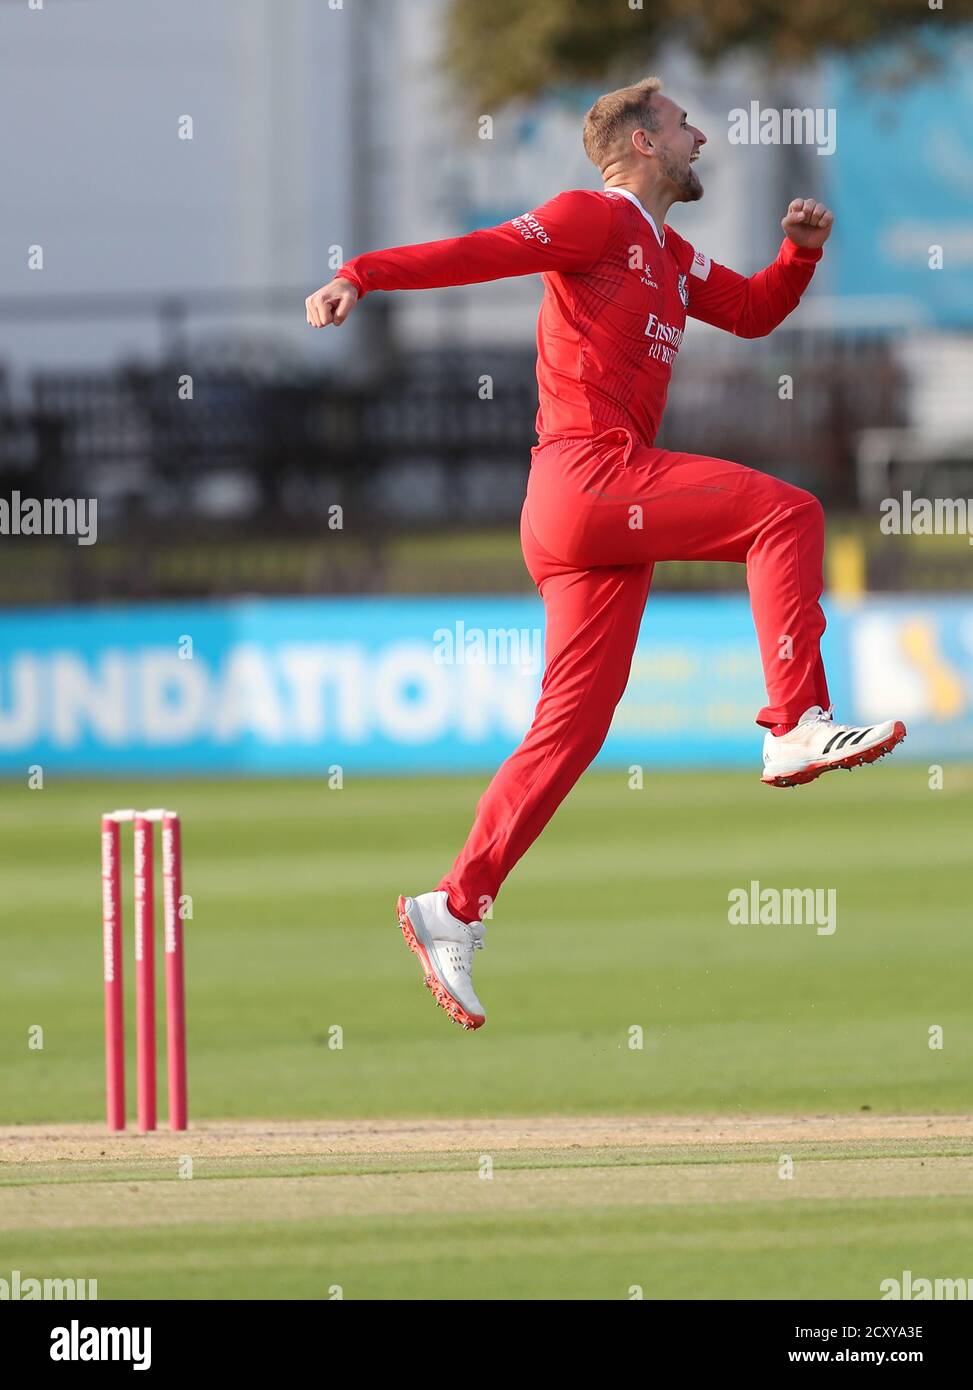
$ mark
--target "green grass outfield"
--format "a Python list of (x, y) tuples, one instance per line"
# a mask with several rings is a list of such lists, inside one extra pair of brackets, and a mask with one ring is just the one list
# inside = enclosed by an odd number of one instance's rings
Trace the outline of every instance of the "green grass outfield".
[[(631, 791), (624, 774), (589, 774), (505, 887), (477, 962), (477, 985), (490, 1019), (478, 1035), (462, 1034), (435, 1007), (395, 926), (395, 895), (431, 888), (463, 840), (483, 778), (351, 781), (334, 792), (316, 782), (84, 783), (0, 786), (1, 1126), (99, 1122), (103, 1112), (98, 813), (117, 804), (173, 804), (184, 816), (185, 888), (195, 904), (187, 935), (191, 1115), (194, 1120), (627, 1115), (945, 1115), (971, 1110), (973, 1023), (970, 1016), (973, 768), (947, 765), (943, 790), (931, 791), (924, 766), (891, 761), (788, 792), (761, 787), (755, 773), (648, 775), (644, 791)], [(25, 1211), (0, 1231), (0, 1271), (97, 1256), (114, 1292), (321, 1296), (321, 1248), (338, 1250), (358, 1295), (449, 1295), (474, 1270), (465, 1292), (624, 1297), (629, 1284), (706, 1296), (733, 1271), (737, 1296), (872, 1296), (875, 1269), (961, 1276), (973, 1220), (973, 1188), (923, 1189), (921, 1172), (902, 1184), (796, 1200), (766, 1228), (760, 1193), (710, 1201), (675, 1189), (662, 1209), (618, 1196), (589, 1221), (584, 1186), (565, 1205), (374, 1216), (324, 1209), (307, 1222), (262, 1212), (259, 1194), (242, 1211), (192, 1226), (197, 1256), (179, 1265), (178, 1246), (188, 1232), (164, 1224), (99, 1232), (79, 1208), (75, 1223), (46, 1230)], [(810, 926), (729, 925), (726, 895), (754, 878), (764, 887), (836, 890), (837, 932), (823, 937)], [(804, 1250), (803, 1273), (774, 1285), (784, 1249)], [(239, 1266), (244, 1248), (261, 1268), (262, 1289)], [(131, 910), (126, 900), (126, 965), (131, 988)], [(878, 1149), (876, 1161), (923, 1162)], [(943, 1028), (943, 1048), (928, 1047), (931, 1027)], [(630, 1048), (631, 1029), (643, 1029), (644, 1047)], [(655, 1255), (633, 1270), (632, 1250)], [(289, 1181), (270, 1166), (267, 1182)]]
[[(198, 1117), (292, 1117), (646, 1112), (687, 1113), (964, 1110), (971, 1102), (973, 935), (973, 768), (946, 768), (944, 790), (930, 791), (923, 766), (886, 763), (790, 790), (765, 789), (752, 774), (649, 776), (644, 791), (631, 791), (623, 774), (588, 775), (513, 875), (500, 898), (475, 973), (490, 1019), (478, 1035), (463, 1034), (435, 1008), (397, 931), (395, 895), (432, 888), (464, 838), (482, 779), (368, 780), (332, 792), (312, 781), (49, 785), (42, 791), (0, 786), (0, 891), (2, 1085), (0, 1123), (98, 1119), (103, 1112), (98, 815), (103, 808), (164, 797), (184, 814), (184, 882), (195, 907), (187, 938), (192, 1113)], [(802, 926), (730, 926), (726, 895), (753, 878), (765, 886), (835, 888), (838, 928), (830, 938)], [(944, 1028), (944, 1049), (929, 1049), (928, 1028)], [(127, 900), (127, 984), (131, 986), (131, 911)], [(33, 1025), (43, 1027), (43, 1051), (27, 1048)], [(627, 1045), (634, 1025), (645, 1029), (641, 1052)], [(329, 1048), (329, 1028), (343, 1029), (343, 1048)]]

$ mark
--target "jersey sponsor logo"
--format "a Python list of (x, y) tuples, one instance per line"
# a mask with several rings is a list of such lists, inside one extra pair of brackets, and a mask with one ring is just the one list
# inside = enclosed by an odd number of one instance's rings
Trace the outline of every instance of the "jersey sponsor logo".
[(511, 225), (517, 230), (524, 240), (529, 241), (535, 240), (544, 245), (548, 245), (551, 239), (541, 223), (533, 213), (526, 213), (512, 220)]
[(649, 254), (645, 246), (640, 241), (628, 246), (628, 268), (639, 273), (640, 282), (654, 289), (659, 289), (658, 284), (653, 277), (653, 269), (649, 262)]
[(703, 280), (707, 280), (711, 267), (711, 261), (709, 257), (700, 251), (696, 250), (690, 268), (690, 273), (695, 276)]
[(653, 312), (649, 317), (645, 330), (645, 336), (652, 340), (648, 353), (649, 357), (671, 365), (681, 345), (684, 335), (683, 330), (673, 325), (661, 322)]
[(688, 279), (687, 274), (681, 273), (678, 277), (678, 281), (677, 286), (679, 297), (684, 308), (688, 309), (689, 303)]

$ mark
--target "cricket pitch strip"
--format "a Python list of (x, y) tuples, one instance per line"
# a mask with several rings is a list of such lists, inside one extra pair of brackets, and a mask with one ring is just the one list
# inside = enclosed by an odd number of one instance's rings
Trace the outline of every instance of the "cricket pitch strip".
[[(96, 1126), (9, 1127), (0, 1130), (0, 1231), (61, 1228), (82, 1223), (105, 1227), (244, 1219), (258, 1209), (262, 1220), (325, 1217), (584, 1207), (833, 1198), (973, 1196), (973, 1116), (867, 1116), (798, 1118), (606, 1117), (199, 1123), (186, 1133), (108, 1134)], [(782, 1163), (793, 1164), (791, 1180), (782, 1181)]]
[(973, 1116), (880, 1115), (872, 1112), (832, 1117), (541, 1117), (195, 1122), (187, 1132), (109, 1133), (100, 1124), (0, 1128), (0, 1270), (97, 1278), (98, 1297), (177, 1298), (626, 1298), (634, 1286), (648, 1297), (818, 1298), (822, 1289), (872, 1299), (889, 1273), (924, 1268), (933, 1249), (959, 1265), (973, 1229)]

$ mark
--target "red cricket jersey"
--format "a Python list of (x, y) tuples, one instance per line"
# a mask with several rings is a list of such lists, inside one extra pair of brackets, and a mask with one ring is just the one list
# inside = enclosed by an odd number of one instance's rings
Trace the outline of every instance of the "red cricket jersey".
[(538, 208), (501, 225), (456, 238), (362, 254), (343, 265), (336, 275), (354, 282), (361, 295), (373, 290), (426, 289), (542, 273), (545, 291), (537, 327), (538, 437), (541, 445), (557, 437), (587, 437), (612, 427), (626, 427), (639, 441), (652, 445), (662, 416), (672, 367), (682, 342), (687, 315), (747, 338), (768, 334), (796, 307), (823, 252), (800, 248), (785, 238), (774, 263), (748, 278), (714, 262), (665, 225), (660, 233), (634, 193), (618, 189), (565, 191)]

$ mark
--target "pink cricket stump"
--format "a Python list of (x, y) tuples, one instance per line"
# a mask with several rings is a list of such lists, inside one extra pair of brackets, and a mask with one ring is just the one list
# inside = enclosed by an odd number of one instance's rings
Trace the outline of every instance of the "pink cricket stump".
[(183, 928), (181, 915), (182, 873), (180, 820), (176, 813), (168, 812), (163, 816), (162, 827), (164, 944), (166, 975), (168, 1090), (169, 1096), (169, 1125), (172, 1130), (186, 1130), (188, 1121), (187, 1066), (184, 974)]
[(102, 816), (101, 827), (104, 986), (105, 1010), (106, 1088), (107, 1123), (111, 1130), (125, 1130), (125, 1058), (121, 915), (120, 828), (112, 816)]
[(134, 860), (135, 984), (137, 1078), (137, 1121), (140, 1131), (155, 1131), (157, 1124), (157, 1083), (154, 942), (154, 846), (152, 821), (137, 815), (134, 820), (133, 854)]

